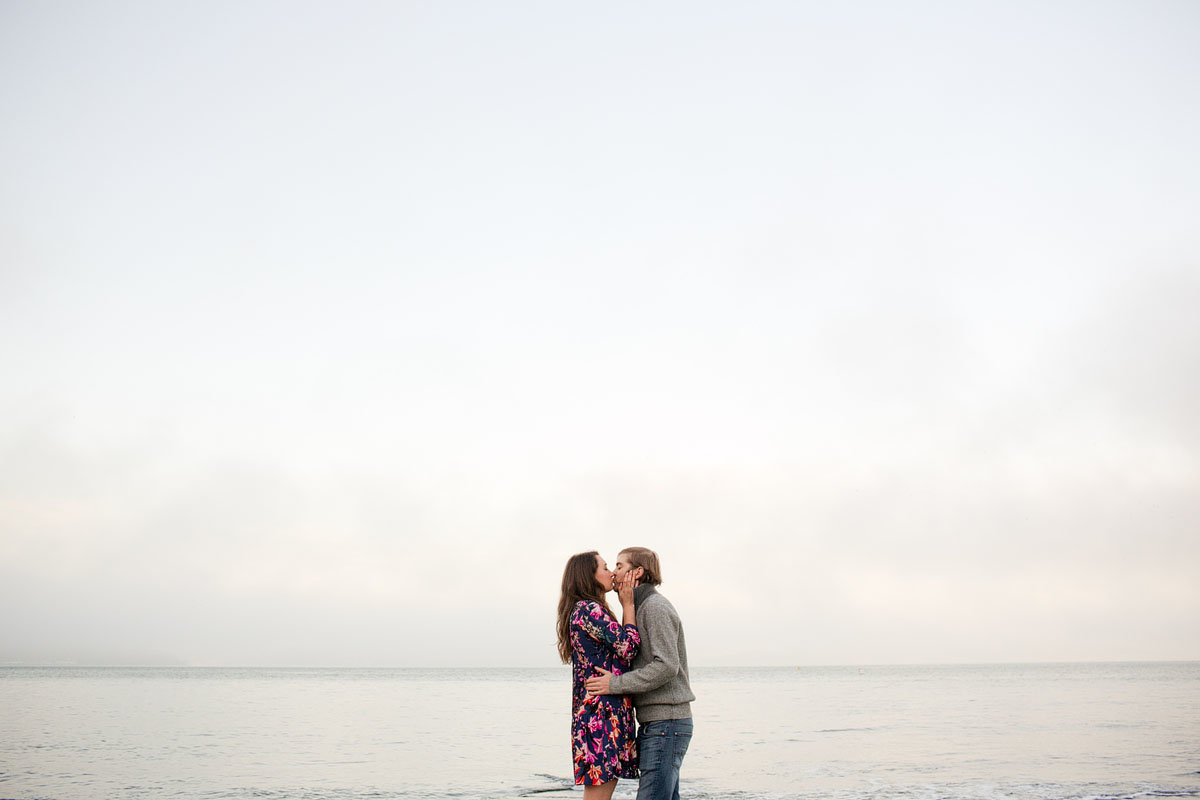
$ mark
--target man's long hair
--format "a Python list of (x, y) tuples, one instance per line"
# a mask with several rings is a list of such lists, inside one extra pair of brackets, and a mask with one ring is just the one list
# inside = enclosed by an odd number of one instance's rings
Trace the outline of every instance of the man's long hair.
[(599, 553), (593, 550), (571, 556), (564, 570), (557, 619), (557, 641), (558, 653), (563, 663), (570, 663), (572, 655), (570, 636), (570, 619), (576, 603), (580, 601), (596, 602), (605, 608), (612, 617), (612, 612), (605, 599), (606, 590), (597, 581), (595, 575), (597, 570)]
[(639, 584), (656, 586), (662, 584), (662, 574), (657, 553), (645, 547), (629, 547), (620, 551), (619, 556), (624, 558), (631, 568), (643, 568), (643, 574), (638, 580)]

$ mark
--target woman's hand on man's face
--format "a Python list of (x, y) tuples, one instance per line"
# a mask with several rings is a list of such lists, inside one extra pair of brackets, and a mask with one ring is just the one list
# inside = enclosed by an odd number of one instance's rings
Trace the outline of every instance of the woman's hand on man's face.
[(638, 581), (632, 571), (627, 572), (618, 579), (617, 585), (618, 595), (622, 605), (628, 604), (633, 602), (634, 589), (638, 586)]

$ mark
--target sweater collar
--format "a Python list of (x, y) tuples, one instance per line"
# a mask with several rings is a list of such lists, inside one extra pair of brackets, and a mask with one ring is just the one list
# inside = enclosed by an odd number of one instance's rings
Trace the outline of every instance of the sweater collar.
[(649, 584), (643, 584), (636, 587), (634, 591), (635, 613), (639, 609), (646, 598), (653, 594), (657, 594), (655, 587)]

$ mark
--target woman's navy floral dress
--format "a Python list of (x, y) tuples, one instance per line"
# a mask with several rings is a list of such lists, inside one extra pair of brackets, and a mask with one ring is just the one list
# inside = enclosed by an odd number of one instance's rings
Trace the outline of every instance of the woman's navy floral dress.
[(595, 667), (600, 667), (619, 675), (628, 671), (641, 643), (636, 626), (619, 624), (605, 607), (595, 602), (580, 601), (576, 604), (570, 622), (570, 640), (573, 652), (572, 747), (575, 784), (599, 785), (615, 778), (638, 778), (638, 758), (633, 707), (629, 697), (621, 695), (594, 696), (586, 700), (585, 680), (596, 674)]

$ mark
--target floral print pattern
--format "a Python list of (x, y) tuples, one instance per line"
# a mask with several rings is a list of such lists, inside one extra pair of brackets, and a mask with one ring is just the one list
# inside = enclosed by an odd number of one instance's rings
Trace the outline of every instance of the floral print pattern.
[(586, 699), (585, 681), (596, 674), (595, 668), (600, 667), (619, 675), (628, 671), (641, 643), (636, 626), (619, 624), (604, 606), (595, 602), (580, 601), (575, 606), (570, 623), (570, 641), (573, 653), (572, 744), (575, 784), (599, 785), (616, 778), (638, 778), (638, 757), (633, 707), (629, 697), (621, 695), (601, 695)]

